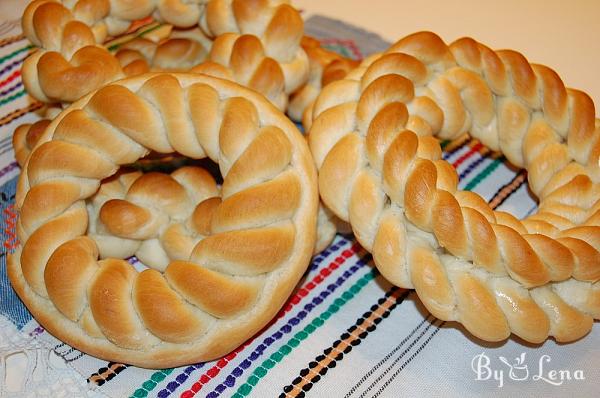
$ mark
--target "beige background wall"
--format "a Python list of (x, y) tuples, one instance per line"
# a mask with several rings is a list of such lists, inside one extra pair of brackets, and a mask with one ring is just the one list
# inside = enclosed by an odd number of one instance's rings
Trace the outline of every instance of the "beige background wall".
[(494, 49), (509, 48), (520, 51), (532, 62), (544, 64), (558, 72), (567, 86), (580, 89), (590, 94), (596, 104), (596, 115), (600, 115), (600, 0), (411, 0), (292, 0), (293, 4), (309, 13), (316, 12), (350, 22), (378, 33), (384, 38), (393, 41), (407, 34), (421, 30), (430, 30), (439, 34), (447, 43), (463, 36), (470, 36)]

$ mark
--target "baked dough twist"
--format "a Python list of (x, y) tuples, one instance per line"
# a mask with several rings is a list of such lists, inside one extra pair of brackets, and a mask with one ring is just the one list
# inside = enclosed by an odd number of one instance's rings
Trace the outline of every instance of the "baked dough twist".
[(54, 0), (34, 0), (26, 9), (22, 19), (23, 31), (32, 42), (41, 48), (25, 60), (22, 71), (24, 84), (30, 94), (41, 101), (48, 102), (58, 101), (72, 102), (95, 89), (123, 77), (124, 73), (117, 60), (102, 44), (108, 36), (122, 34), (129, 26), (131, 21), (151, 15), (179, 27), (191, 27), (198, 24), (203, 32), (212, 42), (206, 52), (208, 59), (229, 69), (237, 82), (261, 92), (283, 110), (287, 104), (287, 95), (302, 85), (308, 77), (308, 60), (300, 45), (303, 29), (303, 22), (298, 12), (285, 1), (273, 0), (210, 0), (196, 3), (177, 0), (139, 0), (133, 1), (83, 0), (61, 3)]
[(126, 173), (102, 185), (96, 194), (92, 197), (88, 206), (88, 216), (89, 222), (88, 235), (98, 244), (100, 258), (112, 257), (123, 258), (135, 256), (145, 265), (163, 272), (170, 262), (177, 260), (188, 260), (194, 248), (199, 241), (211, 235), (209, 211), (214, 211), (220, 202), (220, 192), (214, 179), (209, 172), (199, 167), (184, 166), (178, 169), (170, 175), (157, 172), (151, 172), (144, 174), (137, 172)]
[(309, 36), (304, 36), (301, 41), (301, 45), (308, 57), (310, 66), (308, 80), (304, 85), (290, 96), (290, 102), (288, 108), (288, 115), (294, 120), (301, 121), (305, 112), (315, 100), (323, 87), (332, 82), (343, 79), (349, 71), (358, 66), (359, 61), (344, 57), (336, 52), (324, 48), (318, 40)]
[[(51, 122), (27, 161), (18, 183), (16, 202), (19, 212), (17, 229), (20, 245), (8, 259), (8, 272), (12, 285), (35, 317), (48, 331), (67, 343), (94, 356), (144, 367), (169, 367), (217, 358), (229, 352), (263, 327), (275, 314), (295, 286), (308, 264), (314, 247), (318, 197), (316, 186), (316, 172), (305, 141), (292, 123), (268, 101), (252, 91), (227, 81), (196, 74), (148, 74), (115, 83), (97, 90), (73, 104)], [(151, 150), (161, 153), (177, 152), (192, 158), (209, 157), (218, 164), (224, 179), (221, 191), (222, 202), (202, 200), (194, 211), (207, 236), (195, 245), (188, 261), (172, 261), (162, 273), (151, 268), (139, 273), (127, 261), (113, 258), (98, 259), (98, 246), (87, 236), (90, 222), (85, 202), (98, 190), (101, 181), (116, 173), (119, 167), (136, 161)], [(174, 212), (178, 204), (168, 203), (165, 211)], [(191, 177), (175, 176), (182, 181)]]
[[(493, 51), (471, 39), (461, 39), (448, 46), (434, 33), (422, 32), (401, 39), (386, 52), (368, 58), (344, 80), (326, 86), (314, 104), (308, 142), (319, 170), (319, 184), (322, 201), (340, 218), (349, 221), (358, 240), (372, 255), (383, 275), (396, 285), (415, 289), (425, 305), (437, 318), (460, 321), (474, 336), (490, 341), (504, 340), (512, 333), (537, 344), (552, 335), (557, 341), (573, 341), (586, 334), (600, 315), (600, 199), (599, 178), (600, 133), (595, 125), (593, 103), (586, 94), (565, 87), (555, 72), (544, 66), (530, 65), (522, 55), (513, 51)], [(507, 213), (495, 211), (477, 194), (457, 190), (458, 179), (455, 170), (441, 158), (441, 150), (435, 136), (451, 139), (468, 132), (492, 149), (502, 151), (514, 165), (528, 169), (530, 186), (540, 201), (538, 213), (522, 221)]]
[[(142, 37), (136, 37), (124, 43), (119, 44), (115, 56), (119, 62), (126, 76), (133, 76), (152, 71), (186, 72), (206, 60), (213, 42), (198, 28), (182, 30), (167, 27), (166, 32), (161, 33), (167, 37), (150, 38)], [(221, 66), (222, 69), (227, 70), (230, 75), (230, 80), (236, 81), (228, 68)]]

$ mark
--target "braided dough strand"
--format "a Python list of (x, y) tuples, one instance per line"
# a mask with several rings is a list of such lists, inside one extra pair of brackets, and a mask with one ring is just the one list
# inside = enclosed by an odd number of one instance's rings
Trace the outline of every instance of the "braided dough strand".
[[(551, 335), (559, 341), (574, 341), (587, 333), (600, 314), (600, 246), (598, 164), (600, 133), (595, 127), (593, 102), (583, 93), (565, 89), (557, 75), (546, 67), (530, 66), (523, 56), (513, 51), (494, 52), (468, 38), (448, 46), (433, 33), (421, 32), (400, 40), (386, 52), (369, 57), (344, 80), (327, 85), (313, 105), (309, 144), (319, 170), (319, 184), (322, 200), (340, 218), (349, 221), (358, 240), (372, 255), (383, 275), (398, 286), (415, 289), (429, 310), (440, 319), (460, 321), (474, 335), (488, 341), (503, 340), (512, 332), (530, 342), (541, 342)], [(528, 169), (530, 186), (540, 200), (539, 213), (521, 221), (507, 213), (495, 211), (477, 194), (457, 190), (458, 177), (452, 167), (441, 159), (441, 150), (433, 135), (451, 140), (468, 132), (493, 150), (501, 150), (513, 164)]]
[[(21, 244), (9, 260), (8, 273), (15, 290), (42, 325), (65, 342), (97, 357), (148, 367), (171, 367), (215, 358), (225, 355), (265, 325), (274, 315), (294, 287), (308, 264), (314, 247), (317, 210), (316, 174), (304, 139), (290, 121), (260, 95), (226, 81), (193, 74), (150, 74), (108, 85), (78, 101), (62, 113), (48, 126), (26, 163), (18, 184), (16, 201), (20, 212), (17, 231)], [(101, 259), (98, 244), (87, 235), (94, 229), (86, 207), (104, 179), (150, 152), (169, 153), (177, 149), (194, 159), (208, 156), (219, 164), (224, 180), (220, 201), (210, 199), (216, 192), (214, 181), (195, 169), (183, 169), (170, 176), (123, 174), (104, 187), (109, 196), (127, 187), (128, 197), (141, 204), (149, 194), (160, 201), (161, 212), (148, 214), (142, 207), (120, 202), (108, 209), (105, 219), (110, 225), (111, 211), (149, 216), (143, 238), (157, 237), (156, 227), (164, 217), (183, 222), (190, 219), (199, 234), (188, 258), (171, 261), (162, 273), (153, 268), (139, 272), (127, 261), (110, 257)], [(131, 225), (114, 226), (120, 234), (127, 235)], [(159, 194), (163, 189), (174, 190), (172, 199)], [(275, 139), (282, 145), (265, 145)], [(197, 184), (206, 185), (204, 192)]]
[(318, 40), (308, 36), (303, 36), (301, 43), (302, 47), (308, 56), (310, 68), (307, 82), (290, 96), (290, 103), (288, 109), (289, 116), (294, 120), (303, 120), (303, 116), (305, 112), (315, 100), (323, 87), (331, 82), (343, 79), (349, 71), (358, 66), (359, 62), (343, 56), (335, 52), (322, 47)]
[[(143, 66), (137, 65), (122, 68), (116, 58), (102, 45), (108, 36), (119, 35), (128, 29), (132, 21), (151, 16), (180, 28), (190, 28), (197, 24), (202, 30), (202, 46), (195, 45), (193, 61), (208, 60), (229, 69), (236, 81), (260, 91), (284, 111), (287, 104), (287, 97), (308, 79), (308, 59), (300, 44), (303, 31), (303, 23), (299, 13), (286, 2), (275, 0), (254, 1), (242, 0), (227, 1), (217, 0), (194, 2), (175, 0), (138, 0), (134, 1), (82, 0), (62, 3), (54, 0), (34, 0), (25, 10), (22, 21), (24, 34), (40, 48), (23, 63), (23, 79), (28, 92), (40, 101), (49, 102), (55, 101), (72, 102), (95, 89), (132, 73), (139, 73)], [(162, 50), (166, 59), (190, 50), (188, 41), (175, 40)]]

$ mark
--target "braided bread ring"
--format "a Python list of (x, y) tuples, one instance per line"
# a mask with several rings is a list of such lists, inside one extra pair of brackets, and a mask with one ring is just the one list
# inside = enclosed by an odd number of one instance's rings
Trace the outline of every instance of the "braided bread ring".
[[(471, 39), (462, 39), (448, 46), (434, 33), (422, 32), (401, 39), (386, 52), (368, 58), (344, 80), (325, 87), (313, 106), (309, 144), (319, 170), (319, 184), (322, 201), (339, 217), (350, 222), (357, 239), (372, 255), (383, 275), (396, 285), (415, 289), (427, 308), (440, 319), (460, 321), (473, 335), (488, 341), (501, 341), (513, 333), (530, 342), (543, 342), (549, 335), (560, 341), (573, 341), (585, 335), (600, 316), (600, 163), (600, 131), (594, 121), (594, 105), (586, 94), (566, 88), (550, 68), (529, 64), (522, 55), (512, 51), (493, 51)], [(506, 213), (493, 211), (483, 199), (474, 193), (457, 190), (457, 174), (441, 157), (440, 147), (432, 135), (451, 139), (467, 132), (491, 148), (503, 151), (512, 163), (529, 171), (530, 187), (540, 200), (538, 213), (521, 221)]]
[(129, 26), (131, 21), (152, 15), (178, 27), (190, 27), (197, 24), (212, 42), (208, 59), (230, 69), (237, 82), (253, 88), (262, 93), (283, 110), (287, 104), (287, 96), (303, 84), (308, 76), (308, 60), (300, 45), (303, 29), (303, 22), (298, 12), (284, 1), (272, 0), (211, 0), (194, 4), (178, 0), (139, 0), (135, 1), (81, 0), (62, 4), (54, 0), (34, 0), (25, 10), (22, 20), (24, 34), (40, 48), (25, 60), (22, 71), (25, 87), (32, 96), (43, 102), (72, 102), (93, 90), (124, 76), (124, 72), (116, 58), (101, 45), (109, 35), (121, 35)]
[[(20, 211), (17, 229), (20, 245), (8, 261), (9, 277), (16, 291), (38, 321), (57, 337), (79, 349), (97, 357), (147, 367), (169, 367), (217, 358), (229, 352), (263, 327), (275, 314), (292, 290), (307, 266), (314, 248), (318, 198), (315, 170), (305, 141), (291, 122), (263, 97), (236, 84), (202, 75), (184, 74), (149, 74), (114, 83), (84, 97), (59, 115), (48, 127), (27, 161), (19, 180), (16, 202)], [(167, 153), (175, 150), (191, 158), (209, 157), (219, 164), (224, 180), (221, 203), (201, 213), (210, 219), (210, 235), (196, 245), (189, 261), (173, 261), (162, 273), (151, 269), (138, 273), (127, 261), (111, 258), (97, 260), (98, 248), (87, 235), (88, 217), (84, 201), (97, 191), (101, 180), (115, 173), (119, 166), (133, 162), (150, 151)], [(266, 133), (278, 137), (277, 141), (261, 139)]]

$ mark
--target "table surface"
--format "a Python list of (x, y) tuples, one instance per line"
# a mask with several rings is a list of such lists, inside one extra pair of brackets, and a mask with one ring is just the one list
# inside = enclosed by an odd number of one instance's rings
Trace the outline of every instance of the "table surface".
[[(395, 41), (411, 33), (427, 29), (438, 34), (448, 43), (465, 36), (470, 36), (494, 49), (512, 49), (523, 53), (530, 62), (543, 64), (552, 68), (559, 74), (567, 86), (587, 92), (596, 104), (600, 104), (600, 79), (598, 75), (600, 68), (600, 0), (575, 0), (568, 2), (561, 0), (505, 0), (501, 1), (483, 0), (429, 0), (409, 1), (387, 0), (296, 0), (293, 4), (309, 13), (317, 13), (346, 21), (377, 33), (387, 40)], [(600, 116), (599, 105), (595, 113)]]
[[(461, 397), (533, 395), (558, 396), (590, 396), (600, 380), (599, 352), (600, 328), (596, 324), (590, 335), (577, 344), (563, 345), (550, 340), (537, 348), (512, 339), (502, 344), (489, 344), (476, 341), (458, 326), (439, 322), (427, 314), (413, 294), (383, 323), (357, 346), (347, 360), (338, 362), (337, 370), (313, 387), (312, 396), (337, 396), (347, 391), (352, 395), (358, 385), (367, 393), (394, 381), (382, 396), (438, 394)], [(600, 37), (600, 0), (576, 0), (570, 3), (556, 0), (505, 0), (501, 2), (466, 0), (459, 1), (422, 0), (414, 3), (388, 0), (296, 0), (293, 5), (305, 10), (305, 15), (318, 14), (340, 19), (378, 34), (390, 42), (418, 30), (432, 30), (448, 42), (463, 36), (471, 36), (495, 49), (510, 48), (522, 52), (530, 61), (548, 65), (557, 71), (567, 85), (587, 92), (596, 103), (600, 103), (600, 80), (594, 75), (600, 68), (600, 44), (593, 40)], [(344, 308), (288, 357), (284, 365), (270, 371), (269, 379), (276, 382), (259, 384), (255, 389), (257, 396), (277, 396), (277, 383), (290, 381), (332, 341), (352, 323), (359, 312), (390, 287), (380, 277), (364, 288), (352, 303)], [(572, 380), (558, 387), (539, 380), (524, 383), (512, 378), (500, 359), (524, 359), (532, 373), (541, 371), (542, 359), (547, 356), (553, 361), (545, 369), (561, 369), (585, 374), (585, 380)], [(465, 182), (494, 161), (475, 150), (468, 144), (447, 158), (466, 175)], [(121, 396), (125, 386), (147, 385), (157, 374), (129, 367), (98, 391), (109, 396)], [(77, 359), (74, 351), (43, 334), (45, 344), (56, 343), (57, 350), (85, 378), (107, 364), (84, 357)], [(353, 283), (371, 275), (356, 252), (325, 283), (344, 277)], [(494, 371), (506, 371), (502, 387), (496, 379), (475, 379), (472, 367), (475, 360), (488, 358)], [(192, 379), (201, 379), (217, 366), (210, 363), (189, 372), (176, 368), (166, 381), (189, 377), (175, 393), (192, 386)], [(202, 391), (207, 391), (223, 380), (229, 371), (236, 372), (243, 358), (252, 358), (263, 337), (243, 351)], [(502, 166), (478, 187), (491, 196), (499, 186), (512, 180), (514, 173)], [(25, 0), (0, 0), (0, 22), (18, 18)], [(25, 364), (14, 360), (7, 364), (9, 390), (18, 389), (18, 381), (10, 377), (24, 374)], [(526, 209), (523, 204), (527, 189), (520, 189), (503, 204), (503, 210)], [(17, 121), (0, 126), (0, 140), (8, 139), (15, 126), (22, 122), (35, 120), (34, 115), (29, 114)], [(322, 264), (333, 264), (338, 252), (351, 246), (352, 242), (338, 240), (340, 247), (322, 259)], [(0, 180), (2, 190), (19, 170), (13, 170)], [(302, 301), (316, 300), (321, 287), (317, 287)], [(0, 114), (11, 112), (18, 105), (9, 104), (0, 109)], [(162, 381), (152, 392), (166, 392), (167, 382)], [(295, 310), (280, 322), (297, 319)], [(346, 286), (342, 286), (327, 299), (332, 300)], [(276, 342), (265, 352), (269, 353), (281, 342)], [(39, 332), (30, 328), (24, 328), (31, 335)], [(347, 269), (357, 274), (346, 278)], [(8, 47), (0, 51), (0, 56), (9, 51)], [(27, 99), (21, 98), (19, 104), (23, 106)], [(317, 275), (317, 268), (307, 278)], [(370, 369), (362, 379), (358, 376)]]

